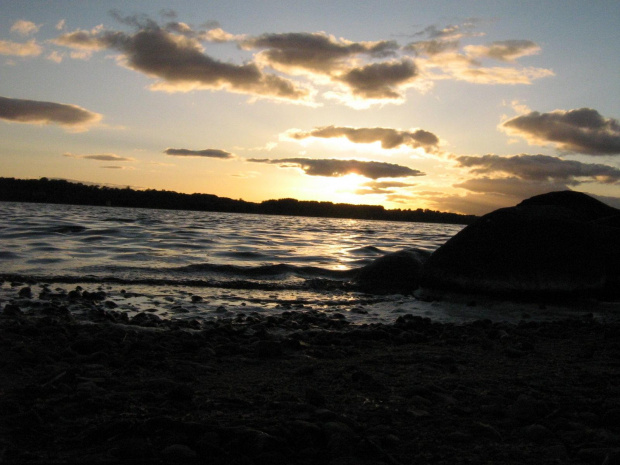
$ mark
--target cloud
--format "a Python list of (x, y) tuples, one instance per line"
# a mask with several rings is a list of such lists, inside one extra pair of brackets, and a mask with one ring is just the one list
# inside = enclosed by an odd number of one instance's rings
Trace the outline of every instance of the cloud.
[(132, 35), (116, 31), (78, 31), (62, 35), (55, 40), (57, 44), (80, 49), (98, 50), (103, 49), (112, 49), (121, 52), (121, 64), (130, 69), (161, 80), (150, 87), (154, 90), (164, 90), (170, 92), (181, 92), (197, 89), (224, 90), (261, 97), (266, 97), (301, 102), (307, 101), (310, 97), (310, 91), (285, 78), (276, 75), (264, 73), (255, 63), (249, 62), (239, 65), (217, 60), (205, 54), (199, 40), (166, 31), (151, 21), (146, 26), (137, 18), (123, 18), (124, 23), (142, 26), (139, 31)]
[(52, 40), (53, 44), (69, 47), (75, 49), (91, 51), (103, 50), (107, 48), (106, 41), (99, 36), (100, 30), (95, 29), (90, 31), (82, 30), (78, 30), (60, 35), (60, 36)]
[(420, 171), (400, 165), (381, 162), (352, 160), (324, 159), (294, 158), (285, 158), (283, 159), (249, 159), (246, 161), (260, 163), (275, 164), (285, 168), (292, 167), (296, 167), (300, 168), (308, 175), (315, 176), (338, 177), (350, 174), (357, 174), (372, 179), (405, 177), (426, 175)]
[[(462, 46), (462, 42), (465, 38), (485, 35), (479, 32), (473, 32), (477, 22), (471, 21), (461, 25), (453, 25), (440, 29), (435, 26), (429, 27), (415, 35), (425, 37), (425, 39), (415, 41), (407, 45), (402, 49), (413, 52), (418, 58), (416, 63), (422, 76), (430, 81), (448, 79), (463, 81), (478, 84), (492, 85), (497, 84), (511, 85), (520, 84), (530, 84), (533, 80), (555, 75), (553, 71), (548, 69), (532, 67), (521, 67), (516, 62), (519, 58), (539, 53), (541, 49), (539, 45), (529, 40), (513, 40), (497, 41), (481, 45), (468, 45)], [(480, 59), (491, 59), (502, 62), (511, 66), (484, 66)]]
[(259, 53), (259, 59), (275, 68), (289, 72), (310, 71), (318, 73), (329, 74), (344, 67), (351, 58), (361, 55), (378, 58), (394, 55), (398, 47), (396, 41), (358, 42), (354, 42), (336, 38), (323, 32), (316, 33), (298, 33), (266, 34), (241, 41), (241, 46), (246, 49), (267, 49)]
[(369, 182), (362, 184), (359, 189), (354, 192), (359, 195), (380, 194), (388, 194), (394, 197), (397, 195), (394, 194), (395, 190), (405, 189), (417, 185), (414, 183), (410, 183), (395, 181), (369, 181)]
[(56, 63), (61, 63), (63, 59), (63, 55), (56, 51), (52, 51), (47, 55), (47, 59)]
[(52, 102), (28, 100), (0, 97), (0, 119), (14, 122), (36, 124), (58, 124), (66, 128), (78, 131), (87, 129), (91, 125), (95, 124), (102, 119), (101, 115), (87, 110), (75, 105), (56, 103)]
[(462, 188), (470, 191), (478, 193), (507, 195), (519, 199), (524, 199), (532, 196), (553, 191), (569, 190), (567, 183), (556, 181), (544, 181), (526, 180), (515, 177), (501, 178), (497, 178), (481, 177), (483, 178), (470, 179), (454, 185), (454, 187)]
[(245, 36), (241, 35), (236, 35), (229, 33), (225, 31), (221, 28), (217, 27), (201, 33), (199, 37), (204, 40), (212, 42), (222, 43), (235, 41), (239, 41), (243, 40)]
[(554, 143), (560, 150), (591, 155), (620, 155), (620, 124), (617, 119), (603, 117), (595, 109), (586, 108), (573, 110), (556, 110), (549, 113), (540, 113), (536, 111), (507, 120), (499, 127), (509, 134), (523, 137), (531, 144), (537, 144)]
[(103, 165), (99, 168), (106, 169), (125, 170), (132, 170), (135, 168), (133, 167), (122, 166), (112, 165)]
[(40, 29), (41, 25), (37, 25), (31, 21), (21, 20), (17, 20), (10, 29), (11, 32), (15, 32), (21, 35), (26, 36), (35, 33)]
[(620, 169), (601, 164), (592, 164), (569, 160), (564, 160), (557, 157), (542, 155), (528, 155), (523, 154), (505, 157), (495, 155), (475, 156), (462, 156), (455, 158), (460, 167), (469, 168), (472, 173), (479, 174), (491, 174), (500, 173), (517, 177), (524, 180), (559, 182), (574, 185), (589, 181), (605, 183), (616, 183), (620, 181)]
[(38, 45), (34, 39), (24, 43), (19, 43), (10, 41), (0, 40), (0, 55), (17, 56), (39, 56), (42, 52), (42, 48)]
[[(403, 47), (393, 40), (352, 41), (322, 32), (267, 33), (255, 36), (228, 33), (216, 24), (202, 25), (198, 28), (177, 20), (174, 15), (164, 14), (166, 23), (162, 25), (144, 15), (123, 16), (115, 10), (111, 15), (122, 24), (136, 29), (133, 33), (96, 28), (90, 31), (80, 30), (59, 35), (53, 42), (82, 52), (77, 58), (86, 58), (96, 50), (114, 50), (119, 53), (117, 63), (157, 80), (149, 88), (169, 92), (184, 92), (198, 89), (219, 90), (249, 95), (255, 98), (266, 98), (317, 106), (315, 99), (319, 90), (323, 98), (335, 100), (355, 108), (367, 108), (374, 104), (404, 103), (406, 90), (414, 86), (423, 92), (431, 88), (435, 80), (449, 79), (481, 84), (530, 84), (533, 80), (554, 74), (551, 70), (517, 65), (517, 59), (540, 52), (540, 47), (530, 40), (505, 40), (483, 45), (462, 46), (463, 39), (484, 35), (475, 31), (476, 21), (443, 27), (432, 26), (415, 35), (423, 38)], [(236, 42), (240, 49), (253, 54), (249, 60), (239, 64), (214, 58), (205, 53), (203, 42)], [(480, 61), (485, 58), (501, 62), (502, 66), (484, 66)], [(305, 81), (293, 80), (303, 74)]]
[(169, 148), (164, 151), (164, 153), (171, 156), (194, 157), (201, 157), (223, 159), (231, 159), (236, 157), (232, 154), (223, 150), (215, 149), (193, 150), (185, 149), (181, 149)]
[(397, 61), (374, 63), (352, 69), (335, 79), (345, 84), (350, 90), (354, 96), (366, 99), (403, 99), (401, 87), (411, 83), (417, 77), (418, 73), (417, 69), (413, 61), (407, 58)]
[(66, 20), (65, 19), (61, 19), (60, 22), (59, 20), (55, 26), (55, 29), (60, 31), (65, 29), (66, 24)]
[(85, 159), (101, 161), (114, 161), (119, 162), (130, 161), (134, 161), (135, 159), (128, 157), (122, 157), (118, 155), (114, 154), (104, 154), (82, 155), (78, 155), (69, 153), (65, 153), (63, 156), (71, 158), (81, 159)]
[(439, 143), (439, 139), (435, 134), (421, 129), (417, 129), (412, 131), (403, 131), (390, 128), (375, 127), (373, 128), (359, 128), (347, 127), (328, 126), (316, 128), (309, 132), (297, 131), (288, 131), (285, 135), (295, 140), (300, 140), (310, 138), (339, 138), (344, 137), (354, 143), (369, 143), (380, 142), (383, 149), (393, 149), (404, 145), (413, 148), (422, 148), (428, 152), (435, 152)]
[(513, 62), (517, 59), (526, 56), (537, 54), (542, 50), (537, 44), (529, 40), (507, 40), (493, 42), (487, 45), (471, 45), (464, 47), (465, 52), (472, 57), (484, 57), (506, 62)]
[(432, 208), (442, 211), (449, 211), (464, 214), (483, 215), (499, 208), (513, 206), (521, 200), (517, 198), (500, 194), (490, 193), (483, 194), (469, 192), (464, 195), (429, 194), (423, 198), (431, 204)]
[(419, 41), (409, 44), (406, 49), (414, 51), (418, 55), (427, 55), (432, 56), (442, 54), (448, 52), (456, 52), (460, 46), (460, 42), (457, 40), (428, 40), (424, 41)]

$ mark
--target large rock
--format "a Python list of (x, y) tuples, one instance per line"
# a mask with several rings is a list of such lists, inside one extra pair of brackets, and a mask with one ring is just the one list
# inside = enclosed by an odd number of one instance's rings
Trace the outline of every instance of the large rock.
[(358, 286), (364, 291), (374, 293), (388, 293), (392, 292), (407, 293), (416, 290), (418, 287), (423, 264), (428, 258), (430, 253), (420, 249), (407, 249), (396, 252), (387, 254), (375, 260), (365, 267), (361, 268), (355, 280)]
[(620, 211), (579, 192), (562, 191), (545, 194), (530, 198), (513, 207), (500, 209), (486, 215), (465, 228), (434, 252), (424, 265), (421, 281), (421, 287), (465, 292), (520, 295), (531, 294), (570, 295), (574, 294), (617, 295), (620, 282)]

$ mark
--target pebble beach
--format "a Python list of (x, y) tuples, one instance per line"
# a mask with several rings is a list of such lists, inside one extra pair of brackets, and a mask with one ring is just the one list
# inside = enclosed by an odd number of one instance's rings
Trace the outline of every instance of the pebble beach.
[(567, 317), (543, 322), (525, 318), (515, 322), (481, 319), (458, 323), (442, 323), (418, 315), (402, 314), (392, 323), (352, 324), (344, 313), (283, 307), (278, 313), (237, 312), (207, 321), (164, 319), (146, 311), (127, 316), (96, 286), (78, 286), (62, 292), (36, 283), (12, 283), (13, 297), (2, 302), (0, 334), (3, 356), (0, 362), (0, 456), (3, 463), (366, 464), (543, 463), (620, 464), (620, 324), (597, 317), (587, 302)]

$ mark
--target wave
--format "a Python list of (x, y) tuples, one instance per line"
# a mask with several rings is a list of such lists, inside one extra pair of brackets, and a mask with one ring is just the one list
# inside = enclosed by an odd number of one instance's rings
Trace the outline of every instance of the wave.
[(181, 273), (208, 273), (225, 274), (238, 276), (262, 278), (263, 277), (272, 279), (276, 277), (296, 276), (303, 278), (311, 278), (350, 279), (358, 273), (358, 269), (340, 270), (334, 270), (313, 266), (299, 266), (287, 264), (275, 264), (255, 266), (225, 265), (219, 264), (202, 263), (204, 264), (193, 264), (175, 268), (169, 269), (171, 271)]

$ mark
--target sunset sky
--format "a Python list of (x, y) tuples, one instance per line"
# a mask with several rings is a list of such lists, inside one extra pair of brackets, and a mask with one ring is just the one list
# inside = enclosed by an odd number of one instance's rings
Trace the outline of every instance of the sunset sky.
[(481, 214), (547, 191), (570, 189), (591, 193), (620, 208), (620, 4), (619, 0), (455, 1), (275, 1), (186, 1), (0, 0), (0, 177), (57, 178), (116, 186), (206, 193), (251, 201), (285, 198), (380, 205), (390, 208), (419, 208)]

